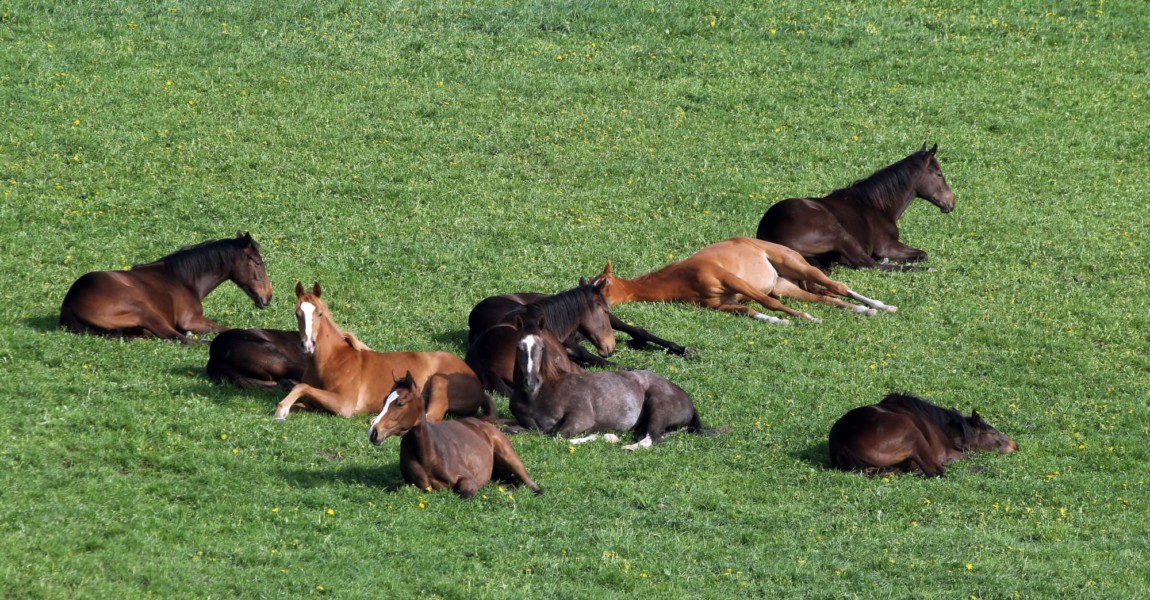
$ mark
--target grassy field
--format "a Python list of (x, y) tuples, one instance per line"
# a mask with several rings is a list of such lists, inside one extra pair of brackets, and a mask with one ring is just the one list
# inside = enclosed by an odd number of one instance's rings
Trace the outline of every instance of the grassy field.
[[(6, 375), (0, 402), (0, 595), (16, 598), (129, 597), (508, 597), (1115, 598), (1144, 596), (1150, 587), (1148, 488), (1150, 277), (1146, 193), (1150, 175), (1150, 12), (1140, 0), (1024, 2), (625, 2), (117, 2), (17, 3), (0, 1), (0, 362)], [(925, 142), (934, 143), (958, 204), (952, 215), (917, 201), (902, 218), (903, 241), (929, 251), (934, 272), (897, 274), (836, 270), (833, 276), (901, 310), (867, 319), (824, 306), (807, 307), (825, 322), (783, 327), (676, 305), (623, 305), (617, 314), (701, 352), (693, 360), (620, 348), (618, 363), (658, 371), (691, 392), (706, 424), (731, 428), (720, 437), (674, 436), (647, 453), (526, 434), (512, 440), (545, 496), (492, 486), (470, 501), (404, 486), (397, 466), (398, 441), (375, 448), (366, 440), (367, 420), (297, 413), (281, 424), (271, 418), (279, 394), (213, 386), (202, 373), (208, 350), (153, 340), (125, 343), (68, 334), (55, 326), (60, 299), (78, 275), (150, 261), (189, 244), (250, 231), (262, 245), (277, 299), (262, 312), (229, 283), (206, 299), (207, 315), (233, 327), (294, 327), (291, 287), (320, 280), (338, 322), (377, 349), (465, 351), (467, 311), (496, 292), (564, 290), (612, 260), (618, 275), (637, 276), (728, 236), (753, 234), (764, 209), (783, 197), (824, 194), (905, 156)], [(895, 389), (982, 414), (1021, 445), (1017, 455), (979, 455), (939, 479), (862, 477), (829, 469), (825, 438), (834, 419)]]

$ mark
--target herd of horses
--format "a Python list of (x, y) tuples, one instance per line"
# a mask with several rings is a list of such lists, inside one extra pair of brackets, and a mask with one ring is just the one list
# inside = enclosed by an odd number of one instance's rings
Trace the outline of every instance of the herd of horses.
[[(262, 309), (271, 303), (272, 292), (258, 244), (249, 234), (199, 244), (129, 270), (88, 272), (74, 282), (61, 304), (60, 324), (71, 331), (120, 338), (152, 336), (188, 343), (205, 343), (193, 334), (213, 334), (206, 371), (210, 378), (244, 387), (288, 388), (274, 413), (282, 421), (296, 408), (318, 409), (347, 417), (373, 414), (368, 439), (377, 446), (390, 436), (400, 436), (400, 467), (405, 480), (421, 488), (450, 489), (469, 497), (493, 477), (521, 484), (540, 494), (506, 435), (531, 430), (571, 437), (573, 443), (626, 431), (636, 436), (626, 450), (647, 448), (675, 429), (704, 434), (720, 431), (705, 428), (688, 393), (654, 371), (621, 369), (607, 360), (615, 350), (617, 330), (628, 334), (631, 347), (653, 346), (686, 357), (695, 351), (616, 318), (609, 309), (625, 302), (682, 302), (780, 324), (791, 318), (818, 321), (816, 317), (783, 304), (782, 298), (833, 305), (865, 316), (897, 311), (897, 307), (861, 294), (827, 275), (832, 265), (890, 270), (920, 270), (927, 252), (900, 243), (897, 221), (914, 197), (924, 198), (948, 214), (955, 202), (936, 157), (937, 145), (911, 155), (823, 198), (791, 198), (770, 206), (759, 224), (756, 238), (736, 237), (706, 246), (687, 258), (629, 280), (615, 275), (610, 260), (599, 275), (559, 294), (521, 293), (488, 297), (477, 304), (468, 317), (468, 348), (464, 359), (450, 352), (378, 352), (335, 323), (320, 285), (295, 284), (297, 330), (228, 329), (203, 316), (202, 298), (230, 279)], [(901, 472), (937, 476), (968, 450), (1015, 451), (1018, 445), (973, 414), (967, 417), (912, 396), (891, 393), (878, 404), (852, 409), (832, 426), (828, 439), (832, 467), (874, 473)], [(505, 395), (513, 418), (499, 418), (491, 393)], [(777, 317), (752, 308), (749, 303), (786, 316)]]

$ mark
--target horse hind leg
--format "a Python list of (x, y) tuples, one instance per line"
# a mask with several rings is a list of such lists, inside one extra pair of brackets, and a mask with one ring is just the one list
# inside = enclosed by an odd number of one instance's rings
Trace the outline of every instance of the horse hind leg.
[(493, 447), (493, 474), (503, 478), (513, 477), (533, 491), (534, 495), (542, 495), (542, 489), (528, 474), (524, 465), (507, 438), (497, 431), (488, 435)]
[(836, 297), (818, 293), (814, 293), (803, 289), (788, 279), (780, 278), (775, 290), (779, 295), (805, 302), (816, 302), (830, 304), (842, 308), (848, 309), (857, 314), (872, 316), (877, 313), (876, 309), (868, 306), (853, 304), (843, 301)]

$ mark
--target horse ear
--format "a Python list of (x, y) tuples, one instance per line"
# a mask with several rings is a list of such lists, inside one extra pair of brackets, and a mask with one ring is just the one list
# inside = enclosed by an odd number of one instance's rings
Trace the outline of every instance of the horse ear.
[(318, 282), (314, 282), (312, 292), (314, 296), (321, 297), (322, 295), (322, 288)]
[(973, 410), (971, 414), (971, 420), (977, 424), (982, 422), (982, 419), (980, 415), (977, 410)]
[(581, 276), (579, 279), (579, 286), (587, 285), (587, 281), (586, 278)]
[[(932, 156), (936, 154), (938, 147), (937, 143), (936, 143), (929, 149), (928, 154)], [(925, 143), (924, 146), (925, 148)]]
[(926, 152), (927, 150), (927, 146), (925, 141), (919, 151), (920, 152)]
[(295, 288), (295, 293), (297, 297), (299, 297), (305, 294), (305, 290), (303, 286), (301, 281), (297, 281)]
[(414, 378), (410, 370), (407, 370), (405, 375), (403, 381), (410, 385), (414, 386)]

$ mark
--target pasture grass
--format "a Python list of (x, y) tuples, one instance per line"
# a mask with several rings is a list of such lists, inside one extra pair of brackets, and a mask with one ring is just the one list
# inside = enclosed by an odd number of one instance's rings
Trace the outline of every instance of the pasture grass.
[[(360, 2), (104, 3), (0, 3), (0, 272), (0, 360), (6, 373), (0, 424), (0, 593), (13, 597), (656, 597), (1136, 597), (1147, 590), (1148, 297), (1146, 189), (1150, 14), (1138, 1), (819, 3)], [(825, 306), (808, 307), (825, 321), (781, 328), (679, 305), (624, 305), (617, 314), (701, 352), (691, 360), (621, 348), (618, 363), (656, 370), (690, 391), (707, 425), (730, 428), (718, 437), (674, 436), (648, 453), (524, 434), (512, 440), (545, 496), (493, 485), (471, 501), (402, 485), (395, 442), (370, 447), (365, 420), (295, 413), (283, 424), (271, 419), (279, 394), (214, 386), (202, 374), (208, 350), (151, 340), (127, 343), (71, 335), (55, 327), (58, 305), (71, 282), (84, 272), (145, 263), (189, 244), (249, 230), (262, 244), (277, 299), (262, 312), (229, 284), (207, 298), (207, 315), (230, 326), (293, 328), (291, 288), (320, 280), (338, 321), (375, 348), (464, 351), (467, 310), (483, 296), (514, 291), (561, 291), (611, 261), (620, 276), (636, 276), (726, 237), (752, 234), (765, 207), (784, 197), (823, 194), (905, 156), (924, 142), (935, 143), (958, 204), (950, 216), (917, 201), (902, 218), (903, 240), (931, 252), (932, 273), (833, 272), (854, 288), (900, 307), (898, 314), (861, 318)], [(939, 479), (865, 477), (829, 470), (825, 434), (839, 415), (897, 389), (967, 411), (973, 408), (1021, 444), (1017, 455), (978, 455)]]

